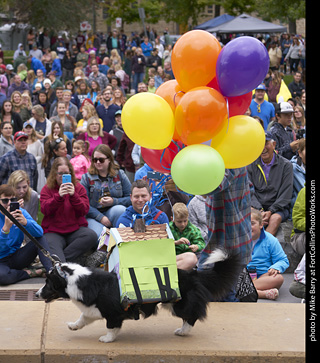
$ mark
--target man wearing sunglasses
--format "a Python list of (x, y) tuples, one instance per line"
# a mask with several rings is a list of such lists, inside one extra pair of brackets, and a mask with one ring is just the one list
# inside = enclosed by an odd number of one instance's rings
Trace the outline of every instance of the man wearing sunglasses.
[(32, 189), (36, 190), (37, 186), (38, 179), (38, 175), (36, 158), (31, 153), (27, 152), (28, 142), (28, 135), (22, 131), (17, 131), (14, 136), (14, 149), (8, 152), (4, 155), (0, 157), (0, 184), (6, 184), (8, 179), (12, 172), (16, 170), (22, 170), (26, 171), (29, 177), (30, 181), (30, 185)]
[(269, 123), (275, 120), (275, 109), (272, 103), (268, 102), (265, 98), (266, 90), (266, 88), (264, 84), (260, 84), (255, 90), (254, 98), (252, 100), (250, 106), (251, 113), (251, 117), (256, 116), (260, 117), (263, 120), (264, 124), (264, 128), (266, 132)]

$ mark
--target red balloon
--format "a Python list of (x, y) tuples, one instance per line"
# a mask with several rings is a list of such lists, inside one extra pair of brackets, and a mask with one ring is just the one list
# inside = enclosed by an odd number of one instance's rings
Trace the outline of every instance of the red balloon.
[(171, 142), (167, 148), (162, 150), (157, 150), (141, 147), (141, 155), (146, 164), (152, 168), (152, 169), (162, 173), (170, 173), (171, 165), (174, 158), (183, 146), (182, 142)]
[(252, 92), (249, 92), (241, 96), (229, 97), (227, 99), (229, 107), (229, 117), (232, 117), (238, 115), (244, 115), (251, 103), (252, 97)]
[(218, 84), (217, 79), (215, 76), (207, 85), (207, 87), (209, 87), (213, 88), (219, 92), (220, 92), (220, 90)]

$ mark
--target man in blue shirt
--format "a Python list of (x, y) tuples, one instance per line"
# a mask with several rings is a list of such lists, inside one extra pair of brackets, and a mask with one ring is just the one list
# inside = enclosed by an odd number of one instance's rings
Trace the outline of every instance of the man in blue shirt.
[(151, 194), (149, 185), (147, 181), (141, 180), (137, 180), (132, 183), (130, 199), (131, 199), (132, 206), (128, 207), (124, 213), (120, 216), (116, 224), (117, 228), (122, 226), (127, 227), (132, 227), (135, 219), (144, 216), (147, 225), (153, 223), (160, 224), (169, 223), (169, 220), (166, 214), (155, 207), (148, 207), (144, 208), (147, 202), (151, 201)]
[(265, 96), (266, 88), (263, 84), (260, 84), (255, 90), (255, 94), (253, 99), (252, 100), (250, 105), (251, 113), (251, 117), (256, 116), (260, 117), (263, 120), (264, 124), (264, 128), (266, 132), (269, 123), (275, 120), (275, 109), (272, 103), (269, 102), (265, 100)]
[(96, 107), (96, 110), (98, 114), (99, 118), (101, 118), (103, 122), (103, 131), (105, 131), (109, 133), (115, 123), (115, 115), (116, 111), (121, 110), (120, 106), (117, 105), (112, 103), (112, 94), (111, 90), (107, 88), (107, 89), (103, 90), (102, 97), (103, 104)]

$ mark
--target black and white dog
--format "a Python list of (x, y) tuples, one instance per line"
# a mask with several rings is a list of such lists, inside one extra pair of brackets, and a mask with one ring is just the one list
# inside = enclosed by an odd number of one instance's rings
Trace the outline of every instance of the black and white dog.
[[(59, 298), (71, 299), (78, 307), (82, 313), (76, 322), (67, 324), (70, 330), (78, 330), (98, 319), (107, 319), (107, 334), (100, 337), (99, 341), (107, 343), (114, 341), (118, 334), (124, 320), (137, 318), (137, 312), (146, 318), (157, 313), (157, 303), (142, 304), (138, 306), (134, 304), (129, 306), (128, 310), (124, 310), (120, 302), (120, 294), (118, 281), (116, 273), (96, 269), (92, 269), (73, 263), (62, 263), (47, 274), (46, 283), (35, 295), (44, 299), (47, 303)], [(205, 320), (208, 301), (221, 300), (235, 285), (240, 269), (238, 256), (229, 256), (222, 250), (215, 250), (206, 261), (206, 269), (188, 271), (178, 270), (179, 285), (181, 300), (173, 303), (166, 303), (161, 305), (170, 308), (173, 315), (183, 319), (183, 326), (175, 331), (176, 335), (184, 336), (188, 334), (197, 320)]]

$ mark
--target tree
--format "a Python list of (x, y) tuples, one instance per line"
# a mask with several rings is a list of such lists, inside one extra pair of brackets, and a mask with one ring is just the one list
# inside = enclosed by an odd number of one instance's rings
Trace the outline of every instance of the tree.
[(296, 20), (303, 18), (305, 18), (306, 14), (305, 8), (306, 6), (305, 0), (280, 0), (282, 1), (274, 0), (256, 0), (256, 8), (259, 14), (263, 19), (268, 21), (272, 20), (277, 19), (281, 21), (289, 23), (289, 32), (296, 33), (295, 28)]
[(49, 30), (75, 30), (79, 29), (80, 22), (83, 20), (91, 7), (91, 3), (85, 0), (22, 0), (7, 0), (7, 4), (9, 5), (10, 9), (14, 11), (18, 22), (28, 23), (37, 28), (46, 28)]

